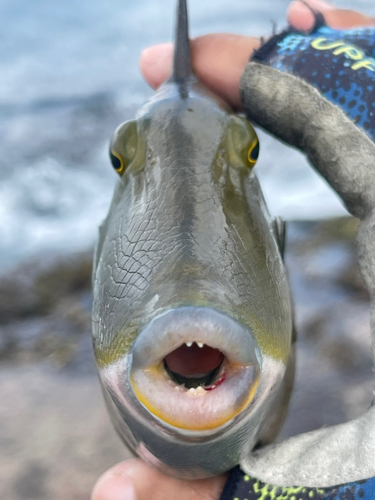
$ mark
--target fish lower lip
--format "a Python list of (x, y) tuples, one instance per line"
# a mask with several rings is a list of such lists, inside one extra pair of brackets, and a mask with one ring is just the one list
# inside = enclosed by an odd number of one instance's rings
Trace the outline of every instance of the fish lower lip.
[(236, 366), (224, 359), (219, 372), (212, 385), (204, 386), (201, 379), (193, 380), (194, 384), (186, 385), (174, 380), (165, 368), (163, 363), (145, 370), (137, 369), (132, 372), (130, 380), (134, 392), (139, 401), (157, 418), (172, 427), (192, 431), (203, 431), (212, 430), (228, 423), (237, 415), (252, 401), (259, 382), (259, 366)]

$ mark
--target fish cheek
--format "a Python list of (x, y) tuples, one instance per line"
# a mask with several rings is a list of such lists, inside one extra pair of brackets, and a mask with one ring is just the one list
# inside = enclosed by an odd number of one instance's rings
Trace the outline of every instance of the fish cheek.
[(97, 267), (94, 274), (93, 334), (95, 358), (99, 367), (105, 367), (118, 361), (126, 356), (139, 330), (139, 316), (134, 315), (133, 304), (135, 300), (134, 293), (134, 286), (135, 274), (126, 272), (134, 263), (130, 256), (131, 252), (128, 248), (123, 246), (122, 231), (129, 233), (129, 221), (131, 217), (131, 206), (128, 199), (131, 186), (126, 186), (126, 181), (122, 180), (117, 185), (114, 199), (112, 203), (113, 210), (102, 227), (101, 234), (100, 246), (97, 250)]
[(97, 366), (102, 369), (110, 366), (122, 360), (124, 360), (130, 349), (138, 333), (138, 325), (130, 324), (116, 334), (112, 340), (104, 344), (103, 343), (94, 341), (94, 353)]

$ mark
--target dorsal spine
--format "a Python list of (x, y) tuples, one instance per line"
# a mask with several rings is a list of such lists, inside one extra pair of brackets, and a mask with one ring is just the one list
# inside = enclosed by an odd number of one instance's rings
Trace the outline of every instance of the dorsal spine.
[(187, 4), (186, 0), (178, 0), (177, 11), (177, 17), (175, 39), (174, 57), (172, 78), (176, 83), (180, 83), (188, 79), (192, 75), (191, 64), (191, 58), (190, 43), (188, 29), (188, 19)]

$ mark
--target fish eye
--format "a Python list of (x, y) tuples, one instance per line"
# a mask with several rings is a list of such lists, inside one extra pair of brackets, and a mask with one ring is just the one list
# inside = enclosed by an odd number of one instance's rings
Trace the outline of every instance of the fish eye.
[(124, 170), (124, 163), (121, 157), (117, 154), (111, 149), (110, 150), (110, 158), (113, 168), (121, 175)]
[(132, 120), (124, 123), (117, 128), (112, 139), (109, 153), (111, 162), (113, 167), (118, 174), (122, 175), (125, 170), (135, 158), (137, 151), (137, 146), (138, 142), (136, 121)]
[(244, 118), (236, 116), (232, 116), (229, 126), (230, 133), (229, 150), (230, 159), (233, 164), (238, 163), (240, 160), (242, 166), (244, 165), (249, 168), (253, 168), (259, 156), (259, 141), (256, 132), (250, 123)]
[(248, 152), (248, 161), (251, 166), (255, 165), (259, 155), (259, 149), (260, 149), (259, 145), (259, 141), (257, 137), (256, 137), (254, 141), (251, 145)]

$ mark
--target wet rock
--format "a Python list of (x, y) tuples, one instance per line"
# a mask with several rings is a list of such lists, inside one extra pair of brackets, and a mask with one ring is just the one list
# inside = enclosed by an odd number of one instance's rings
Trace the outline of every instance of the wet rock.
[(79, 292), (90, 290), (91, 279), (92, 261), (91, 256), (85, 255), (78, 260), (74, 259), (58, 263), (35, 278), (32, 288), (35, 297), (36, 307), (36, 312), (46, 314), (56, 307), (63, 298)]
[(92, 260), (91, 252), (73, 256), (64, 260), (48, 259), (41, 261), (34, 261), (28, 262), (0, 277), (0, 324), (4, 324), (27, 317), (38, 316), (43, 316), (51, 312), (54, 307), (58, 306), (65, 297), (70, 297), (74, 294), (90, 293)]
[(24, 499), (42, 500), (49, 497), (46, 485), (46, 480), (48, 476), (48, 470), (40, 465), (39, 463), (32, 462), (27, 464), (21, 474), (14, 482), (14, 492), (20, 497)]
[(27, 364), (45, 362), (60, 368), (76, 365), (78, 370), (85, 371), (85, 366), (91, 366), (92, 358), (90, 337), (91, 327), (91, 254), (85, 253), (56, 261), (36, 262), (24, 264), (7, 275), (0, 278), (0, 299), (3, 294), (6, 299), (0, 303), (0, 363)]

